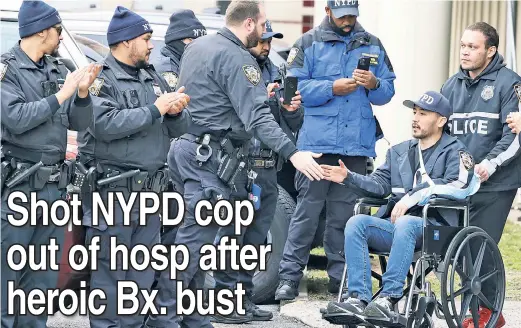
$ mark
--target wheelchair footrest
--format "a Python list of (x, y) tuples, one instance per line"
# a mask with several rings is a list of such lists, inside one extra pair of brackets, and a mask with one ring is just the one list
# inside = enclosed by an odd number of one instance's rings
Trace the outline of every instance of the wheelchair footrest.
[(406, 327), (407, 323), (407, 321), (404, 316), (397, 314), (393, 317), (391, 318), (381, 317), (383, 318), (369, 317), (365, 318), (366, 321), (375, 326), (381, 327), (396, 328), (402, 328)]
[(350, 327), (364, 326), (374, 328), (374, 325), (366, 321), (361, 317), (357, 315), (345, 312), (347, 313), (336, 313), (328, 314), (326, 313), (322, 315), (323, 319), (324, 319), (332, 324), (337, 325), (346, 325)]

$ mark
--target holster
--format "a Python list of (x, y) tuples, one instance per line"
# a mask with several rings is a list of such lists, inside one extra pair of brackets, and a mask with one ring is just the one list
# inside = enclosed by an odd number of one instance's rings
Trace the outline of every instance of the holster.
[(237, 175), (245, 168), (246, 164), (246, 160), (244, 155), (244, 151), (243, 147), (234, 148), (230, 139), (224, 138), (221, 142), (221, 149), (218, 154), (219, 168), (218, 166), (217, 175), (224, 183), (230, 187), (235, 188), (235, 183), (234, 181)]
[(162, 192), (166, 190), (168, 186), (169, 180), (168, 168), (164, 168), (157, 171), (156, 172), (153, 176), (148, 179), (147, 184), (147, 189), (153, 192), (158, 193)]
[(1, 172), (0, 170), (1, 178), (1, 186), (2, 190), (4, 189), (5, 183), (8, 177), (12, 171), (12, 168), (9, 161), (2, 161), (1, 164)]

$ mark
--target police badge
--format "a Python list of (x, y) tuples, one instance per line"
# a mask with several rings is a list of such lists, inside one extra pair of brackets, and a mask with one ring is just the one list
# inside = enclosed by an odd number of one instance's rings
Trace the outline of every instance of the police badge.
[(259, 83), (261, 74), (260, 73), (258, 69), (258, 68), (253, 65), (245, 65), (242, 67), (246, 76), (251, 83), (256, 86)]
[(467, 152), (463, 151), (460, 151), (459, 153), (461, 162), (462, 162), (465, 168), (465, 169), (469, 170), (473, 168), (475, 164), (473, 159), (472, 155)]
[(494, 86), (487, 86), (489, 85), (485, 86), (484, 87), (481, 94), (482, 99), (486, 101), (490, 99), (494, 96)]
[(519, 102), (521, 102), (521, 84), (518, 84), (514, 86), (514, 88), (516, 95), (518, 98)]
[(153, 85), (153, 89), (156, 96), (159, 97), (160, 97), (162, 93), (160, 88), (159, 85), (154, 83)]
[(288, 64), (292, 64), (292, 63), (296, 57), (300, 49), (293, 47), (290, 51), (287, 58), (287, 62)]
[(98, 96), (101, 89), (104, 83), (104, 79), (100, 78), (96, 78), (92, 84), (88, 89), (91, 94), (95, 96)]
[(178, 75), (176, 73), (172, 72), (164, 72), (162, 75), (170, 87), (171, 88), (174, 90), (176, 89), (178, 79)]
[(4, 77), (8, 67), (8, 65), (3, 63), (0, 63), (0, 81), (2, 81)]

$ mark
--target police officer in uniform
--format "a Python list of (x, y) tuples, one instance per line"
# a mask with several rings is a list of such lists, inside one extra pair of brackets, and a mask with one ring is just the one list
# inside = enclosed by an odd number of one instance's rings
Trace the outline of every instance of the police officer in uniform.
[[(304, 123), (299, 133), (298, 148), (323, 153), (318, 161), (322, 164), (335, 165), (340, 158), (350, 170), (363, 174), (367, 171), (367, 157), (375, 157), (375, 143), (382, 135), (377, 126), (372, 109), (372, 105), (384, 105), (394, 97), (394, 71), (383, 45), (377, 37), (365, 31), (358, 21), (358, 1), (329, 1), (325, 11), (327, 15), (319, 26), (309, 31), (298, 40), (288, 56), (289, 74), (298, 77), (305, 113)], [(297, 205), (290, 223), (288, 236), (279, 270), (279, 285), (275, 296), (275, 300), (293, 300), (298, 294), (298, 286), (309, 258), (311, 247), (324, 207), (326, 219), (323, 245), (328, 260), (329, 292), (337, 294), (344, 267), (343, 248), (343, 235), (345, 224), (351, 215), (357, 196), (354, 191), (345, 186), (324, 181), (312, 182), (297, 172), (295, 179), (295, 186), (298, 192)], [(357, 68), (361, 57), (368, 61), (368, 67)]]
[[(247, 227), (244, 233), (243, 244), (261, 245), (265, 239), (275, 214), (278, 197), (277, 172), (282, 168), (284, 161), (275, 153), (255, 137), (250, 145), (250, 156), (253, 170), (257, 173), (256, 183), (261, 187), (260, 208), (256, 211), (253, 223)], [(250, 49), (250, 53), (255, 57), (262, 71), (262, 77), (270, 95), (269, 101), (271, 112), (282, 129), (292, 141), (297, 142), (294, 135), (303, 123), (303, 112), (300, 106), (296, 110), (284, 108), (281, 103), (281, 97), (283, 90), (282, 85), (275, 81), (281, 79), (281, 73), (268, 57), (271, 49), (272, 38), (283, 38), (282, 33), (274, 32), (270, 23), (267, 19), (266, 24), (266, 31), (256, 47)], [(240, 270), (237, 281), (244, 284), (247, 291), (245, 306), (247, 313), (251, 313), (254, 321), (263, 321), (270, 320), (273, 316), (271, 312), (262, 310), (252, 302), (253, 282), (254, 271)], [(213, 273), (216, 284), (215, 289), (233, 289), (236, 283), (233, 279), (234, 274), (228, 271), (217, 271)], [(227, 317), (216, 314), (211, 321), (225, 323), (235, 323)], [(232, 235), (231, 227), (225, 227), (220, 229), (219, 235)]]
[[(61, 19), (56, 9), (40, 1), (23, 1), (19, 11), (19, 33), (21, 41), (1, 56), (0, 69), (2, 148), (2, 203), (1, 207), (2, 255), (1, 272), (2, 306), (1, 327), (30, 327), (41, 328), (46, 327), (47, 314), (34, 316), (29, 313), (20, 315), (15, 304), (15, 315), (8, 315), (8, 304), (14, 300), (7, 298), (8, 280), (14, 283), (12, 288), (25, 290), (26, 295), (35, 289), (44, 290), (57, 288), (58, 272), (50, 269), (34, 271), (27, 267), (21, 271), (14, 271), (9, 268), (6, 256), (9, 248), (16, 243), (24, 246), (33, 245), (39, 255), (40, 245), (48, 245), (52, 237), (62, 249), (64, 228), (53, 225), (44, 225), (15, 227), (8, 222), (7, 216), (12, 213), (7, 204), (8, 196), (15, 191), (21, 191), (30, 199), (30, 193), (36, 193), (37, 199), (45, 201), (49, 204), (64, 197), (74, 169), (70, 162), (64, 162), (67, 144), (67, 129), (78, 131), (87, 128), (92, 119), (92, 102), (87, 90), (99, 71), (99, 67), (91, 64), (70, 74), (62, 62), (52, 56), (59, 47), (62, 32)], [(59, 250), (57, 258), (62, 256)], [(29, 205), (22, 205), (29, 210)], [(39, 219), (44, 214), (38, 213)], [(20, 219), (18, 213), (15, 218)]]
[[(394, 312), (394, 306), (402, 296), (405, 280), (412, 262), (415, 249), (421, 248), (423, 232), (422, 205), (424, 200), (435, 194), (439, 195), (441, 190), (446, 190), (444, 194), (461, 194), (458, 198), (462, 199), (476, 192), (479, 187), (479, 177), (474, 178), (474, 161), (461, 141), (445, 132), (445, 126), (452, 111), (449, 101), (438, 92), (428, 91), (415, 101), (405, 100), (404, 105), (413, 109), (412, 132), (414, 138), (394, 146), (388, 150), (385, 163), (368, 177), (349, 171), (340, 159), (338, 166), (323, 166), (327, 179), (334, 182), (348, 184), (359, 190), (361, 194), (368, 197), (385, 198), (389, 196), (387, 205), (380, 208), (374, 217), (363, 214), (352, 217), (347, 223), (345, 229), (345, 250), (348, 275), (349, 297), (342, 302), (329, 302), (327, 310), (328, 315), (341, 314), (344, 325), (357, 326), (365, 320), (375, 325), (385, 326), (379, 322), (391, 319)], [(383, 276), (383, 290), (373, 301), (368, 249), (390, 253), (387, 270)], [(456, 210), (443, 209), (430, 211), (429, 224), (459, 226), (459, 214)]]
[[(226, 11), (226, 26), (215, 35), (208, 35), (197, 39), (186, 47), (178, 83), (186, 86), (191, 99), (189, 109), (193, 123), (186, 134), (174, 142), (173, 152), (184, 184), (184, 198), (187, 205), (183, 225), (179, 228), (176, 238), (176, 244), (185, 244), (190, 252), (190, 261), (187, 269), (178, 273), (177, 278), (186, 289), (199, 269), (200, 250), (203, 244), (213, 244), (219, 227), (215, 222), (207, 226), (199, 226), (195, 220), (195, 207), (198, 201), (205, 199), (214, 203), (219, 199), (230, 200), (233, 191), (234, 200), (247, 199), (249, 191), (247, 174), (249, 170), (244, 160), (236, 161), (231, 159), (247, 156), (245, 149), (253, 135), (281, 156), (284, 160), (289, 159), (296, 168), (311, 179), (322, 179), (322, 171), (313, 158), (321, 155), (308, 152), (300, 152), (277, 124), (270, 112), (266, 87), (261, 81), (261, 70), (247, 49), (256, 46), (265, 29), (265, 8), (257, 1), (233, 1)], [(151, 315), (145, 324), (149, 327), (176, 327), (180, 319), (176, 314), (178, 289), (172, 280), (171, 288), (156, 297), (156, 306), (167, 306), (167, 315)], [(301, 96), (295, 96), (292, 101), (299, 101)], [(201, 65), (201, 58), (205, 59), (205, 65)], [(299, 105), (289, 105), (285, 108), (297, 107)], [(251, 317), (246, 316), (244, 321), (250, 321)]]
[[(518, 140), (508, 127), (507, 118), (510, 113), (518, 111), (518, 101), (515, 90), (521, 83), (521, 77), (506, 67), (502, 57), (498, 52), (499, 37), (497, 31), (487, 23), (479, 22), (470, 26), (465, 30), (461, 39), (460, 58), (460, 71), (448, 79), (443, 86), (441, 91), (451, 102), (454, 112), (450, 119), (452, 135), (456, 136), (466, 145), (476, 161), (476, 171), (480, 174), (483, 183), (478, 193), (471, 198), (470, 217), (470, 224), (483, 228), (495, 241), (499, 243), (516, 191), (520, 186), (520, 161), (515, 147), (509, 146)], [(492, 302), (497, 295), (494, 285), (487, 284), (482, 293)], [(480, 311), (481, 320), (485, 323), (489, 321), (491, 311), (481, 304)], [(489, 265), (493, 263), (485, 256), (481, 272), (484, 274), (492, 270)], [(472, 321), (467, 319), (463, 323), (463, 328), (474, 328)], [(504, 325), (504, 319), (501, 314), (497, 327)], [(475, 253), (480, 249), (478, 244)]]
[[(146, 219), (146, 225), (139, 225), (140, 214), (139, 193), (131, 210), (130, 225), (124, 225), (123, 209), (117, 200), (114, 206), (114, 225), (110, 225), (99, 212), (100, 222), (93, 222), (92, 199), (88, 192), (97, 191), (106, 204), (110, 192), (120, 192), (128, 201), (132, 192), (150, 192), (159, 193), (165, 190), (168, 179), (168, 172), (165, 166), (171, 139), (184, 133), (190, 118), (189, 113), (183, 110), (189, 100), (188, 96), (181, 92), (174, 92), (163, 78), (148, 62), (153, 46), (151, 40), (153, 30), (145, 19), (124, 7), (117, 6), (108, 28), (107, 38), (111, 50), (102, 63), (102, 71), (90, 90), (93, 99), (94, 111), (93, 123), (86, 132), (79, 136), (79, 160), (88, 170), (87, 181), (94, 180), (94, 190), (84, 189), (83, 202), (83, 222), (86, 227), (86, 243), (90, 244), (92, 239), (99, 236), (100, 251), (97, 260), (98, 269), (91, 272), (90, 288), (103, 290), (107, 298), (99, 303), (107, 306), (105, 312), (98, 316), (90, 315), (90, 327), (141, 327), (144, 317), (140, 314), (119, 316), (116, 310), (118, 281), (134, 281), (139, 289), (150, 289), (155, 277), (152, 267), (140, 272), (131, 267), (127, 271), (119, 267), (114, 271), (110, 270), (110, 237), (116, 237), (117, 243), (131, 249), (138, 244), (151, 247), (159, 242), (160, 224), (159, 214), (151, 214)], [(140, 297), (138, 312), (141, 313), (145, 301)]]
[[(188, 9), (184, 9), (174, 12), (171, 16), (169, 25), (165, 37), (165, 45), (151, 62), (155, 68), (163, 77), (172, 89), (176, 90), (181, 60), (185, 46), (197, 38), (206, 34), (206, 29), (196, 17), (193, 11)], [(174, 191), (183, 194), (183, 183), (179, 178), (179, 174), (174, 156), (173, 151), (169, 151), (168, 158), (169, 176), (170, 180), (168, 185), (169, 191)], [(176, 234), (179, 226), (163, 226), (161, 232), (161, 242), (166, 245), (174, 245)], [(160, 272), (156, 272), (153, 288), (156, 288), (161, 291), (168, 287), (171, 282), (167, 275), (160, 276)], [(197, 326), (198, 319), (192, 317), (186, 317), (181, 324), (183, 327), (193, 327)], [(176, 200), (169, 203), (169, 210), (173, 218), (177, 216), (178, 208)], [(193, 280), (200, 280), (203, 285), (205, 278), (205, 273), (201, 271)]]

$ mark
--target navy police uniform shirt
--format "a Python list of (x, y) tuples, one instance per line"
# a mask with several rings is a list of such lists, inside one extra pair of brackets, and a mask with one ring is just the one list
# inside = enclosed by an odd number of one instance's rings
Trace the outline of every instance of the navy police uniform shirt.
[(209, 35), (198, 38), (189, 44), (184, 51), (178, 85), (186, 87), (186, 92), (190, 97), (190, 103), (188, 107), (194, 126), (218, 133), (229, 130), (229, 138), (247, 142), (250, 138), (255, 137), (286, 159), (297, 150), (295, 145), (286, 135), (274, 119), (268, 104), (268, 93), (264, 83), (259, 65), (240, 40), (228, 28), (222, 28), (214, 35)]
[(99, 76), (90, 88), (94, 106), (94, 120), (87, 132), (78, 135), (78, 146), (80, 153), (88, 158), (94, 157), (98, 162), (131, 168), (135, 168), (150, 172), (164, 167), (170, 146), (170, 139), (184, 134), (190, 120), (190, 116), (186, 109), (177, 115), (166, 114), (162, 116), (154, 103), (161, 94), (172, 91), (164, 79), (157, 73), (152, 65), (135, 72), (136, 76), (130, 75), (110, 53), (102, 63), (103, 68)]
[(506, 124), (506, 120), (509, 113), (518, 111), (519, 102), (515, 90), (516, 86), (521, 84), (521, 77), (511, 70), (507, 68), (500, 54), (496, 54), (486, 69), (473, 80), (469, 77), (468, 73), (460, 69), (458, 73), (449, 78), (442, 88), (441, 92), (450, 102), (453, 108), (453, 113), (449, 119), (449, 124), (452, 135), (457, 137), (465, 144), (477, 163), (481, 163), (486, 166), (490, 176), (489, 180), (481, 185), (480, 191), (502, 191), (515, 189), (521, 186), (520, 165), (519, 159), (516, 158), (519, 151), (519, 141)]
[[(418, 151), (419, 144), (417, 139), (412, 139), (391, 147), (387, 152), (385, 162), (371, 174), (367, 176), (350, 172), (344, 183), (356, 188), (361, 195), (378, 198), (385, 198), (390, 196), (390, 200), (397, 202), (401, 200), (411, 209), (422, 199), (422, 191), (430, 187), (428, 183), (420, 180), (414, 185), (415, 170), (415, 158)], [(443, 133), (437, 144), (430, 148), (428, 159), (424, 158), (425, 170), (435, 185), (448, 185), (462, 189), (468, 186), (474, 173), (474, 160), (467, 150), (464, 144), (455, 137)], [(458, 225), (458, 212), (444, 209), (438, 209), (438, 213), (449, 225)], [(390, 212), (386, 207), (382, 207), (376, 215), (383, 217)]]
[(90, 96), (82, 99), (74, 95), (60, 105), (55, 95), (63, 85), (68, 71), (64, 64), (57, 59), (46, 55), (37, 63), (33, 62), (17, 44), (1, 57), (0, 68), (2, 150), (4, 154), (10, 154), (21, 159), (33, 162), (41, 160), (45, 164), (52, 165), (64, 160), (67, 147), (67, 130), (81, 131), (87, 128), (92, 121), (92, 102)]

